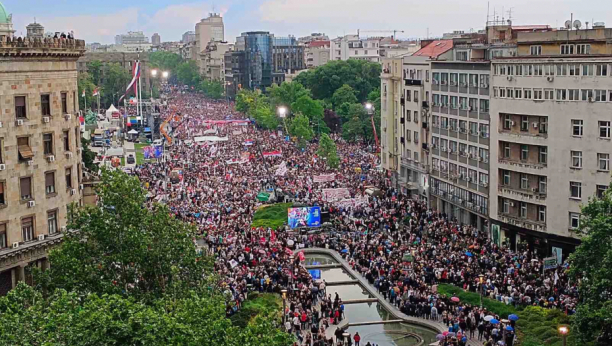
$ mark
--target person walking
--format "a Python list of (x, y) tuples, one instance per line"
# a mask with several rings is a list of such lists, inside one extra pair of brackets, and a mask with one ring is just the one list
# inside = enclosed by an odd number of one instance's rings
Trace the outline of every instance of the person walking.
[(356, 332), (353, 338), (354, 342), (355, 342), (355, 346), (360, 346), (360, 342), (361, 338), (358, 332)]

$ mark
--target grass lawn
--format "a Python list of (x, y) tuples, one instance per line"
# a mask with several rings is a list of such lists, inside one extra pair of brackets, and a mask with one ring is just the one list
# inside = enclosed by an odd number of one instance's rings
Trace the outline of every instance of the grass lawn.
[(135, 149), (135, 153), (136, 163), (138, 165), (144, 164), (145, 162), (144, 154), (143, 152), (143, 148), (150, 145), (151, 144), (141, 143), (138, 143), (134, 144)]
[(282, 316), (282, 308), (283, 306), (282, 299), (279, 294), (262, 293), (264, 294), (254, 293), (249, 294), (248, 299), (243, 304), (242, 308), (234, 315), (230, 318), (234, 325), (241, 327), (245, 327), (255, 317), (260, 314), (265, 314), (267, 317), (271, 315), (278, 320), (279, 323)]
[(288, 215), (288, 211), (287, 209), (291, 207), (293, 203), (278, 203), (280, 204), (267, 205), (260, 207), (255, 213), (253, 217), (252, 227), (263, 227), (278, 228), (284, 225), (287, 221)]

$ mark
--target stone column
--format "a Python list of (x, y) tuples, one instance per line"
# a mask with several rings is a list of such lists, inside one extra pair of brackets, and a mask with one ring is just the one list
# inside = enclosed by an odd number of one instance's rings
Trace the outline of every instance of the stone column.
[(25, 265), (20, 265), (16, 268), (17, 270), (17, 281), (25, 281)]
[(50, 263), (48, 259), (49, 258), (45, 258), (41, 259), (41, 267), (42, 271), (45, 271), (49, 269), (50, 267)]

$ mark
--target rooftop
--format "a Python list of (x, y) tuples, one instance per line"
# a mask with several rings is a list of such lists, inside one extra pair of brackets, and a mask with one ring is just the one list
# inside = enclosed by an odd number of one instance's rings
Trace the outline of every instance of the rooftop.
[(313, 41), (308, 44), (308, 46), (312, 48), (317, 47), (331, 46), (330, 45), (330, 41), (328, 40), (324, 41)]
[(435, 40), (428, 45), (422, 48), (418, 51), (413, 54), (415, 56), (425, 56), (433, 58), (436, 58), (442, 54), (447, 52), (453, 48), (453, 40)]
[(13, 37), (15, 38), (0, 37), (0, 56), (22, 57), (31, 56), (81, 56), (85, 51), (85, 41), (83, 40), (60, 38), (31, 38)]
[(7, 12), (5, 8), (1, 2), (0, 3), (0, 24), (4, 24), (11, 23), (11, 17)]

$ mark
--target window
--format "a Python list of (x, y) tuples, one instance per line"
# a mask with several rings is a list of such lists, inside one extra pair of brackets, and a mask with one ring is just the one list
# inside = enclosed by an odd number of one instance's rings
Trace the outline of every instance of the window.
[(21, 220), (22, 238), (23, 241), (25, 242), (33, 240), (34, 236), (34, 218), (32, 217), (26, 217)]
[(458, 108), (458, 97), (456, 96), (451, 96), (450, 98), (451, 108), (456, 109)]
[(524, 132), (527, 131), (529, 131), (529, 117), (525, 115), (522, 115), (521, 118), (521, 125), (520, 130)]
[(583, 65), (582, 66), (582, 75), (585, 76), (592, 76), (593, 74), (593, 65), (587, 64)]
[(488, 88), (489, 84), (489, 75), (485, 74), (481, 74), (479, 78), (480, 78), (480, 87), (483, 88)]
[(582, 195), (581, 186), (581, 182), (571, 182), (570, 180), (570, 198), (575, 199), (581, 199), (581, 193)]
[(596, 188), (596, 193), (597, 197), (601, 199), (602, 198), (604, 197), (604, 194), (608, 187), (608, 185), (597, 185)]
[(529, 187), (529, 182), (528, 175), (524, 173), (521, 173), (520, 176), (520, 188), (524, 190), (527, 190)]
[(535, 46), (530, 46), (530, 55), (536, 56), (537, 55), (541, 55), (542, 51), (542, 46), (540, 45), (533, 45)]
[(510, 98), (514, 98), (514, 89), (509, 87), (506, 90), (507, 97)]
[(527, 203), (525, 202), (520, 202), (520, 206), (519, 215), (521, 218), (526, 218), (527, 216)]
[(483, 186), (488, 186), (489, 180), (488, 174), (484, 173), (480, 173), (479, 175), (480, 183)]
[(419, 113), (418, 111), (414, 111), (413, 115), (413, 119), (415, 123), (418, 123)]
[(526, 161), (528, 160), (529, 152), (529, 146), (527, 145), (522, 144), (521, 147), (520, 158), (522, 161)]
[(509, 186), (511, 183), (511, 175), (510, 171), (504, 170), (503, 173), (503, 185)]
[(469, 123), (470, 129), (470, 134), (473, 135), (478, 135), (478, 126), (479, 124), (475, 122), (471, 122)]
[(503, 117), (503, 129), (506, 130), (510, 130), (512, 126), (511, 114), (504, 114)]
[(583, 90), (585, 89), (581, 90), (581, 100), (584, 101), (593, 101), (594, 99), (594, 97), (593, 90)]
[(53, 194), (56, 192), (55, 185), (55, 172), (49, 172), (45, 173), (45, 190), (47, 195)]
[(571, 101), (579, 101), (580, 98), (579, 93), (579, 89), (568, 89), (568, 100)]
[(574, 54), (574, 47), (576, 47), (572, 44), (562, 44), (560, 48), (560, 52), (563, 56), (564, 55)]
[(18, 145), (18, 158), (20, 162), (23, 162), (28, 160), (32, 158), (33, 157), (33, 153), (30, 147), (29, 142), (29, 137), (20, 137), (17, 139)]
[(28, 200), (32, 199), (31, 177), (22, 177), (24, 178), (20, 178), (20, 183), (21, 199), (24, 200)]
[(407, 142), (411, 142), (411, 132), (409, 129), (407, 132), (407, 136), (406, 140)]
[(610, 129), (610, 121), (599, 121), (599, 137), (602, 138), (610, 139), (610, 134), (611, 136)]
[(540, 176), (538, 182), (538, 192), (541, 194), (546, 194), (547, 192), (547, 178), (544, 176)]
[(507, 199), (503, 199), (502, 206), (502, 212), (505, 214), (509, 214), (510, 206), (509, 200)]
[(538, 157), (540, 165), (541, 164), (547, 164), (547, 147), (540, 146), (539, 149), (539, 157)]
[(582, 137), (583, 133), (583, 120), (572, 119), (572, 135), (578, 137)]
[(558, 100), (556, 101), (566, 101), (567, 99), (567, 90), (565, 89), (556, 89), (557, 95), (556, 99)]
[(524, 99), (532, 99), (532, 89), (523, 89)]
[(71, 189), (73, 185), (72, 184), (72, 169), (70, 166), (68, 169), (67, 167), (65, 173), (66, 187), (67, 189)]
[(585, 55), (590, 54), (590, 50), (591, 46), (590, 44), (577, 44), (576, 47), (577, 54)]
[(573, 229), (578, 229), (580, 226), (580, 214), (571, 212), (569, 214), (569, 218), (570, 228)]
[(543, 74), (543, 66), (541, 65), (533, 65), (533, 75), (536, 76), (542, 76)]
[(414, 141), (414, 143), (417, 144), (419, 143), (418, 137), (419, 133), (416, 131), (414, 131), (414, 137), (413, 135)]
[(543, 206), (539, 205), (538, 208), (538, 221), (541, 222), (546, 222), (546, 206)]
[(547, 122), (547, 118), (548, 117), (542, 116), (540, 117), (539, 118), (538, 129), (540, 134), (547, 134), (548, 126)]
[(406, 90), (406, 100), (404, 101), (409, 101), (407, 102), (411, 101), (411, 92), (410, 90)]
[(607, 100), (607, 91), (605, 90), (595, 90), (595, 101), (598, 102), (606, 102)]
[(580, 74), (580, 66), (575, 64), (569, 64), (568, 67), (568, 72), (569, 76), (579, 76)]
[(456, 58), (457, 61), (468, 61), (468, 52), (466, 51), (460, 51), (456, 53), (457, 57)]
[(536, 100), (542, 100), (543, 98), (543, 94), (542, 89), (534, 89), (533, 92), (533, 99)]
[(5, 206), (6, 204), (5, 183), (6, 182), (2, 181), (0, 183), (0, 206)]
[(416, 150), (413, 154), (415, 155), (413, 157), (415, 162), (418, 162), (419, 160), (419, 154)]
[(19, 119), (23, 119), (27, 118), (26, 97), (24, 96), (15, 96), (14, 103), (15, 101), (15, 110), (16, 118)]
[(557, 76), (566, 76), (567, 74), (567, 65), (563, 64), (557, 64)]
[(470, 87), (478, 87), (478, 75), (476, 74), (469, 74), (469, 81)]
[(555, 66), (553, 65), (544, 65), (544, 74), (547, 76), (554, 76), (555, 74)]
[(411, 120), (411, 112), (412, 111), (408, 110), (406, 112), (406, 121), (410, 122)]
[(506, 98), (506, 89), (504, 88), (500, 88), (499, 91), (499, 98)]
[(511, 153), (510, 144), (508, 143), (503, 143), (503, 152), (504, 158), (510, 158)]
[(0, 249), (3, 249), (8, 247), (7, 232), (7, 224), (5, 223), (1, 224), (0, 225)]
[(67, 93), (63, 92), (62, 91), (61, 96), (62, 112), (63, 114), (67, 114), (68, 113), (67, 102)]
[(44, 94), (42, 95), (41, 96), (41, 115), (44, 116), (49, 116), (51, 115), (50, 100), (50, 95), (48, 94)]
[(607, 76), (607, 69), (608, 65), (606, 64), (595, 64), (595, 75), (598, 76)]
[(610, 167), (610, 155), (606, 153), (598, 153), (597, 155), (598, 159), (599, 167), (598, 169), (601, 171), (609, 171)]
[(554, 100), (554, 90), (552, 89), (545, 89), (544, 92), (544, 99), (547, 100)]
[(53, 135), (50, 133), (45, 133), (47, 134), (43, 134), (43, 142), (44, 154), (47, 155), (52, 155), (53, 153)]
[(0, 163), (4, 163), (4, 156), (3, 158), (4, 149), (3, 144), (4, 146), (4, 142), (3, 138), (0, 138)]
[(64, 151), (70, 151), (70, 145), (69, 130), (64, 130), (63, 133), (63, 139)]
[(49, 211), (47, 214), (48, 230), (48, 234), (51, 235), (55, 234), (58, 230), (57, 217), (57, 210), (52, 210), (54, 211)]
[(414, 91), (414, 102), (417, 103), (419, 102), (418, 95), (418, 91)]
[(479, 124), (479, 131), (482, 138), (489, 138), (489, 125), (485, 124)]
[(80, 147), (80, 134), (81, 134), (80, 130), (80, 126), (77, 126), (75, 129), (75, 137), (74, 135), (75, 141), (75, 147), (78, 148)]
[(574, 168), (582, 168), (582, 152), (580, 151), (571, 151), (571, 167)]
[(480, 107), (481, 113), (485, 113), (489, 112), (489, 100), (483, 99), (481, 99), (479, 103), (480, 103)]

